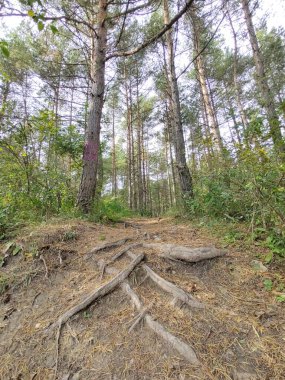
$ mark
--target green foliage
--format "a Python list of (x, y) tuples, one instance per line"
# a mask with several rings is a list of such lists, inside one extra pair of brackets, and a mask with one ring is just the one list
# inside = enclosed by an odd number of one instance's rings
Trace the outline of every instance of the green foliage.
[(11, 209), (8, 206), (4, 207), (0, 202), (0, 241), (8, 238), (10, 234), (10, 233), (17, 225), (16, 221), (14, 220), (15, 216), (11, 213)]
[(8, 58), (9, 58), (10, 54), (10, 51), (9, 50), (7, 41), (3, 40), (0, 40), (0, 50), (5, 57)]
[(267, 291), (271, 291), (273, 288), (273, 283), (271, 279), (265, 279), (263, 282), (264, 286)]
[(78, 239), (78, 235), (76, 231), (70, 230), (72, 231), (67, 231), (65, 232), (63, 237), (63, 241), (67, 242), (68, 241), (73, 241)]
[[(257, 244), (262, 244), (271, 250), (265, 259), (268, 264), (275, 257), (285, 258), (285, 237), (284, 232), (285, 210), (285, 184), (283, 179), (285, 174), (285, 166), (274, 158), (274, 154), (270, 155), (261, 146), (247, 148), (240, 150), (238, 160), (234, 164), (231, 158), (217, 160), (211, 170), (206, 166), (200, 170), (194, 178), (195, 198), (188, 202), (188, 211), (190, 215), (201, 216), (226, 220), (232, 223), (238, 223), (242, 222), (250, 224), (250, 239)], [(233, 243), (241, 238), (235, 233), (230, 232), (225, 238), (227, 244)]]
[(281, 303), (285, 302), (285, 293), (284, 295), (280, 295), (276, 297), (276, 301)]
[(92, 213), (90, 217), (91, 221), (112, 222), (118, 222), (124, 218), (133, 216), (133, 214), (127, 207), (120, 199), (108, 196), (105, 196), (95, 205)]
[(226, 245), (231, 244), (237, 243), (236, 242), (244, 239), (245, 237), (243, 233), (239, 231), (235, 230), (230, 230), (225, 234), (223, 239)]
[(283, 258), (285, 257), (285, 236), (284, 231), (278, 231), (280, 232), (274, 231), (272, 231), (270, 235), (267, 238), (265, 242), (265, 245), (269, 248), (272, 253), (272, 255), (275, 255), (280, 257)]
[(59, 33), (58, 32), (58, 30), (56, 26), (52, 24), (50, 26), (51, 31), (55, 34)]
[(263, 282), (264, 287), (266, 291), (271, 292), (274, 294), (278, 294), (275, 298), (276, 302), (281, 303), (285, 302), (285, 294), (284, 292), (285, 286), (283, 281), (279, 279), (282, 278), (277, 274), (275, 274), (273, 279), (270, 279), (266, 278)]

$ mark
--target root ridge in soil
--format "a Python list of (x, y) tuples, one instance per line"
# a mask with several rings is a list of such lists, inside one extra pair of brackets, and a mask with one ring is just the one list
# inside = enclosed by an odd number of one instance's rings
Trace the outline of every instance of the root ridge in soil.
[[(73, 233), (65, 236), (75, 236), (77, 227), (81, 236), (75, 241), (56, 240), (56, 232), (48, 235), (54, 237), (47, 247), (45, 238), (43, 249), (38, 241), (40, 255), (32, 261), (28, 257), (10, 262), (5, 271), (6, 277), (10, 272), (18, 283), (11, 286), (3, 297), (3, 319), (0, 349), (2, 364), (0, 378), (7, 379), (80, 379), (225, 379), (250, 380), (265, 379), (269, 371), (273, 379), (284, 379), (285, 375), (281, 348), (284, 341), (282, 334), (276, 335), (278, 323), (282, 317), (278, 307), (264, 298), (257, 301), (256, 272), (238, 272), (246, 267), (245, 260), (240, 267), (238, 262), (245, 259), (213, 246), (214, 241), (183, 226), (177, 226), (164, 221), (140, 220), (125, 222), (136, 228), (116, 227), (103, 227), (85, 223), (78, 227), (72, 226)], [(247, 284), (249, 295), (240, 296), (239, 291), (242, 282)], [(282, 356), (268, 356), (268, 347)], [(24, 273), (30, 280), (25, 282), (18, 273)], [(106, 237), (106, 243), (98, 243), (102, 237)], [(60, 236), (65, 235), (61, 229)], [(234, 261), (236, 269), (232, 270)]]

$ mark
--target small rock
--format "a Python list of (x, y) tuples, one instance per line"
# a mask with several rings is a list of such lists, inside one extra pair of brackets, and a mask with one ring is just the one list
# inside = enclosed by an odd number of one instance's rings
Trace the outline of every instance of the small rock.
[(251, 263), (252, 268), (257, 271), (263, 272), (267, 272), (268, 270), (268, 268), (264, 265), (263, 264), (263, 263), (257, 260), (252, 260)]

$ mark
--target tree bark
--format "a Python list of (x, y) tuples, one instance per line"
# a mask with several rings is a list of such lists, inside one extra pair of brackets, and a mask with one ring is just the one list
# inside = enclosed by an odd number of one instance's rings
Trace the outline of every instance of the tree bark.
[(98, 167), (98, 161), (100, 145), (100, 137), (102, 110), (104, 101), (105, 83), (106, 48), (107, 40), (107, 30), (105, 21), (107, 14), (107, 0), (99, 0), (98, 7), (96, 31), (96, 36), (93, 32), (92, 41), (92, 51), (91, 76), (92, 80), (91, 91), (91, 95), (89, 99), (89, 109), (87, 121), (87, 126), (85, 134), (85, 143), (83, 157), (83, 169), (77, 203), (80, 209), (85, 213), (90, 212), (96, 189), (96, 183)]
[[(182, 196), (185, 200), (193, 197), (193, 193), (192, 178), (186, 162), (185, 150), (185, 146), (181, 116), (179, 93), (174, 60), (174, 52), (172, 36), (172, 31), (170, 28), (166, 33), (166, 40), (168, 59), (168, 73), (171, 95), (171, 100), (170, 98), (173, 114), (173, 125), (174, 145), (176, 160), (176, 164), (179, 177), (179, 182)], [(164, 22), (166, 26), (170, 23), (168, 0), (164, 0)]]
[(218, 124), (217, 123), (215, 112), (213, 108), (210, 92), (207, 85), (207, 80), (203, 58), (201, 54), (198, 53), (201, 51), (200, 40), (200, 29), (199, 25), (200, 21), (194, 9), (190, 9), (190, 16), (192, 25), (194, 42), (194, 49), (196, 60), (196, 67), (198, 78), (199, 83), (201, 90), (202, 99), (204, 104), (210, 134), (213, 148), (215, 151), (220, 153), (222, 151), (223, 147), (222, 141)]
[(266, 112), (271, 136), (272, 138), (275, 150), (284, 157), (285, 153), (285, 143), (282, 136), (280, 127), (280, 123), (274, 102), (274, 97), (269, 86), (265, 71), (263, 59), (258, 42), (256, 35), (251, 13), (249, 7), (249, 0), (241, 0), (241, 3), (243, 10), (248, 32), (253, 54), (254, 61), (256, 69), (256, 83), (261, 95), (260, 100), (261, 105), (263, 106)]
[(228, 18), (232, 31), (233, 38), (234, 40), (234, 57), (233, 70), (233, 74), (235, 93), (236, 100), (240, 116), (243, 126), (245, 132), (248, 128), (248, 120), (245, 109), (244, 109), (241, 98), (242, 98), (242, 90), (239, 83), (238, 78), (237, 67), (238, 69), (238, 49), (237, 38), (237, 34), (234, 27), (229, 11), (228, 12)]
[(112, 195), (116, 197), (117, 195), (117, 176), (116, 157), (116, 149), (115, 130), (115, 98), (113, 94), (112, 114)]

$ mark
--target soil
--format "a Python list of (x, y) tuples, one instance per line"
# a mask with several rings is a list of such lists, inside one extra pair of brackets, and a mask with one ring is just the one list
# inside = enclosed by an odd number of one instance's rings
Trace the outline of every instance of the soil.
[[(95, 247), (124, 238), (131, 238), (131, 243), (142, 242), (172, 243), (191, 247), (214, 246), (221, 247), (221, 243), (207, 232), (187, 224), (176, 224), (172, 219), (137, 219), (109, 226), (79, 221), (61, 222), (22, 231), (17, 243), (23, 250), (15, 256), (11, 255), (0, 270), (0, 355), (1, 359), (0, 380), (52, 380), (93, 380), (192, 379), (277, 380), (285, 379), (285, 330), (284, 303), (277, 302), (273, 293), (264, 287), (264, 279), (278, 279), (279, 283), (285, 283), (283, 270), (269, 267), (268, 272), (256, 271), (251, 262), (256, 258), (257, 250), (231, 247), (225, 256), (193, 264), (164, 260), (155, 250), (138, 247), (133, 249), (133, 253), (144, 253), (146, 263), (158, 274), (191, 294), (206, 305), (205, 309), (193, 309), (188, 306), (175, 306), (171, 297), (146, 277), (140, 264), (130, 276), (129, 282), (152, 317), (159, 322), (171, 333), (190, 345), (194, 349), (201, 364), (198, 368), (192, 366), (164, 341), (147, 328), (143, 321), (132, 332), (128, 332), (138, 313), (120, 288), (94, 303), (90, 307), (74, 316), (62, 327), (59, 344), (58, 368), (55, 372), (57, 351), (56, 332), (47, 329), (64, 312), (81, 301), (89, 293), (111, 279), (110, 275), (101, 273), (89, 252)], [(123, 246), (95, 253), (96, 259), (109, 260)], [(120, 271), (131, 261), (125, 254), (112, 266)]]

